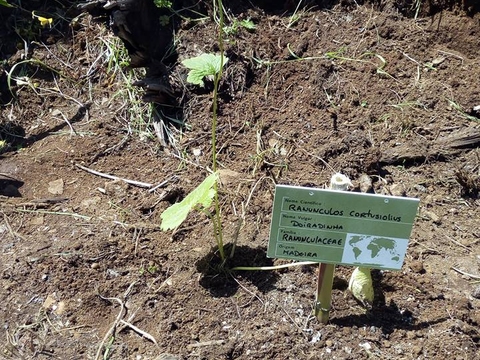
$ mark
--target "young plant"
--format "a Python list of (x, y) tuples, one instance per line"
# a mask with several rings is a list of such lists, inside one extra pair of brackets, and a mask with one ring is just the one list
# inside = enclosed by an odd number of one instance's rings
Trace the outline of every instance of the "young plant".
[[(157, 8), (161, 9), (165, 9), (173, 12), (174, 10), (172, 1), (166, 0), (153, 0), (154, 3)], [(170, 22), (170, 17), (167, 15), (161, 15), (159, 18), (159, 22), (161, 26), (167, 26)]]
[(214, 191), (213, 184), (217, 181), (218, 177), (216, 173), (212, 173), (196, 188), (185, 197), (182, 201), (171, 206), (161, 214), (162, 223), (161, 224), (161, 230), (165, 231), (178, 228), (186, 218), (189, 212), (195, 209), (206, 211), (210, 206), (214, 197)]
[(233, 23), (229, 26), (224, 27), (224, 32), (227, 36), (230, 35), (235, 35), (238, 31), (239, 28), (243, 28), (247, 30), (251, 31), (255, 30), (256, 26), (250, 18), (242, 20), (240, 20), (234, 19)]
[(206, 77), (210, 79), (214, 78), (218, 74), (220, 73), (223, 67), (229, 59), (222, 54), (218, 55), (209, 53), (204, 53), (199, 56), (183, 60), (182, 64), (190, 70), (187, 77), (187, 82), (196, 85), (203, 87), (204, 83), (203, 79)]
[[(224, 66), (228, 60), (224, 55), (224, 43), (223, 39), (224, 23), (223, 7), (222, 0), (216, 0), (216, 4), (219, 9), (220, 21), (219, 26), (218, 43), (220, 51), (220, 55), (210, 54), (203, 54), (197, 57), (185, 60), (181, 63), (191, 70), (188, 75), (187, 81), (202, 86), (204, 77), (212, 76), (214, 81), (212, 112), (212, 129), (211, 133), (212, 153), (212, 163), (213, 173), (206, 178), (201, 184), (180, 203), (174, 205), (162, 214), (162, 222), (161, 226), (162, 230), (166, 230), (178, 227), (183, 222), (190, 211), (200, 205), (202, 210), (206, 212), (212, 220), (214, 229), (214, 235), (217, 245), (221, 261), (223, 266), (226, 260), (223, 241), (223, 234), (219, 199), (218, 195), (217, 148), (216, 134), (217, 128), (218, 95), (219, 83), (222, 76)], [(214, 215), (207, 210), (213, 200), (214, 206)]]
[(161, 8), (172, 9), (172, 1), (166, 0), (153, 0), (154, 3), (156, 7)]

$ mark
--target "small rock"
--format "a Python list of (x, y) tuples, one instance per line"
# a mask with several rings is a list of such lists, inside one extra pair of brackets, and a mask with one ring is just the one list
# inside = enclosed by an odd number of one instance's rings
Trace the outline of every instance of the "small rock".
[(30, 222), (31, 225), (40, 226), (38, 225), (43, 225), (44, 221), (44, 219), (43, 215), (41, 215), (34, 217)]
[(106, 182), (104, 188), (105, 190), (107, 195), (116, 197), (117, 198), (121, 198), (126, 196), (128, 189), (129, 185), (125, 182), (122, 180), (112, 180), (114, 181)]
[(372, 347), (370, 343), (369, 342), (365, 342), (358, 345), (363, 348), (368, 352), (370, 351)]
[(442, 63), (446, 60), (446, 58), (442, 56), (438, 57), (432, 60), (431, 63), (434, 66), (440, 65)]
[(418, 184), (414, 186), (415, 189), (420, 192), (427, 192), (427, 188), (425, 186)]
[(359, 179), (359, 187), (361, 192), (364, 193), (371, 192), (372, 188), (373, 190), (372, 179), (366, 174), (362, 174)]
[(66, 309), (65, 303), (64, 301), (60, 301), (60, 303), (59, 301), (55, 310), (55, 313), (58, 315), (62, 315), (65, 311), (65, 307)]
[(405, 187), (401, 184), (394, 184), (390, 186), (390, 192), (393, 196), (397, 196), (401, 197), (405, 196), (406, 192), (405, 191)]
[(473, 290), (471, 295), (475, 298), (478, 299), (480, 299), (480, 285), (478, 286)]
[(333, 341), (331, 340), (327, 340), (326, 339), (325, 344), (327, 347), (332, 347), (333, 345)]
[(54, 296), (53, 294), (49, 294), (43, 303), (42, 306), (44, 309), (48, 309), (54, 305), (56, 301)]
[(238, 182), (241, 177), (241, 173), (232, 170), (226, 169), (222, 169), (218, 171), (219, 177), (219, 181), (221, 185), (226, 187), (231, 186), (237, 182)]
[(413, 261), (410, 263), (410, 267), (413, 272), (421, 274), (425, 273), (425, 269), (424, 268), (423, 263), (424, 262), (416, 260), (418, 261)]
[(309, 342), (313, 343), (316, 343), (320, 341), (322, 336), (321, 332), (317, 332), (317, 333), (313, 335), (311, 341)]
[(110, 279), (115, 278), (121, 276), (120, 272), (117, 271), (112, 269), (107, 269), (106, 272), (107, 279)]
[(81, 201), (81, 205), (85, 208), (87, 208), (96, 207), (94, 206), (101, 202), (101, 198), (99, 196), (95, 196), (91, 198), (87, 198)]
[(437, 224), (441, 224), (441, 220), (440, 217), (433, 212), (432, 211), (424, 210), (422, 214), (429, 219), (432, 220), (433, 223)]
[(59, 195), (63, 194), (64, 190), (64, 183), (63, 179), (59, 179), (49, 182), (48, 188), (48, 192), (54, 195)]
[(414, 354), (419, 355), (421, 354), (423, 350), (421, 346), (413, 346), (412, 351)]

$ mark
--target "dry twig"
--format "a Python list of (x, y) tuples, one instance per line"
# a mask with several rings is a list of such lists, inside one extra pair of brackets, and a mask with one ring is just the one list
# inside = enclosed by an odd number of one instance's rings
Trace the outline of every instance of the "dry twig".
[(121, 180), (131, 185), (132, 185), (145, 188), (150, 188), (155, 185), (149, 183), (141, 182), (133, 180), (122, 178), (112, 175), (100, 172), (86, 167), (76, 163), (74, 165), (79, 168), (90, 173), (106, 178), (114, 180)]
[(451, 267), (451, 269), (463, 275), (471, 278), (476, 280), (480, 280), (480, 275), (476, 275), (468, 273), (465, 272), (455, 267)]

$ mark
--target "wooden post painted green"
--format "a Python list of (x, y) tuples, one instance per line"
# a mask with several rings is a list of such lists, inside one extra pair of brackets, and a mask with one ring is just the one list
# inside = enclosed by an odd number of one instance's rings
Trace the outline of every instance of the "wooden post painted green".
[[(331, 297), (333, 282), (335, 268), (335, 264), (329, 264), (321, 263), (319, 266), (317, 285), (317, 293), (314, 311), (315, 315), (320, 322), (325, 324), (329, 320), (331, 305)], [(337, 173), (332, 176), (330, 184), (330, 189), (333, 190), (344, 191), (348, 190), (348, 186), (351, 185), (349, 178), (344, 175)]]

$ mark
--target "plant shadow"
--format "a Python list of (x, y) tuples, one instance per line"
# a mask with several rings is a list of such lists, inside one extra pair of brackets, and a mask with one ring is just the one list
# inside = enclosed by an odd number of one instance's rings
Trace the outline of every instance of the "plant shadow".
[(388, 290), (389, 285), (382, 283), (383, 277), (381, 271), (376, 270), (372, 270), (372, 277), (374, 284), (375, 294), (372, 308), (363, 314), (356, 314), (338, 318), (332, 317), (329, 323), (343, 327), (350, 327), (354, 326), (359, 327), (372, 326), (380, 329), (386, 335), (393, 333), (396, 329), (413, 330), (413, 331), (427, 328), (435, 324), (443, 322), (447, 320), (447, 316), (430, 321), (417, 322), (415, 316), (410, 310), (400, 308), (392, 299), (387, 303), (383, 290)]
[[(197, 270), (202, 274), (200, 285), (209, 291), (212, 296), (217, 297), (228, 297), (234, 295), (240, 286), (240, 281), (245, 281), (253, 285), (261, 292), (265, 293), (275, 288), (274, 285), (278, 278), (279, 274), (275, 271), (251, 270), (231, 270), (236, 267), (241, 266), (256, 267), (273, 266), (273, 259), (266, 258), (266, 247), (261, 247), (253, 248), (246, 246), (237, 246), (234, 251), (234, 255), (227, 260), (222, 268), (217, 246), (213, 248), (210, 252), (196, 263)], [(225, 253), (228, 257), (232, 251), (232, 246), (228, 244), (225, 248)]]

